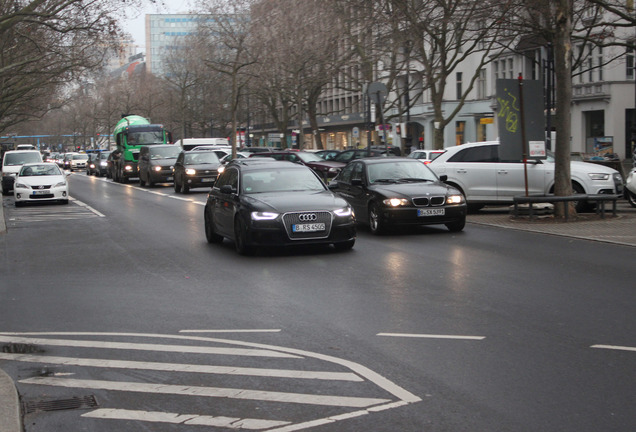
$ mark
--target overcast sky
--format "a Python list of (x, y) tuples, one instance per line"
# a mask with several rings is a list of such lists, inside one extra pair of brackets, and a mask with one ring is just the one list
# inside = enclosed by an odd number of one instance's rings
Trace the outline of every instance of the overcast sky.
[(146, 6), (138, 12), (132, 11), (128, 14), (132, 17), (126, 20), (121, 24), (124, 30), (131, 34), (137, 45), (138, 45), (143, 49), (145, 45), (145, 14), (167, 14), (186, 13), (190, 11), (190, 2), (186, 0), (159, 0), (154, 5), (151, 1), (146, 0)]

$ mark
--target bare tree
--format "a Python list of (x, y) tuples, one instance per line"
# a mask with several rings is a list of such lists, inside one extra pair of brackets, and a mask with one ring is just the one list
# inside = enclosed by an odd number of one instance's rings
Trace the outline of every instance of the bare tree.
[(100, 65), (107, 40), (116, 35), (117, 25), (114, 14), (124, 5), (124, 0), (93, 1), (73, 0), (32, 0), (28, 1), (8, 0), (0, 4), (0, 132), (28, 119), (41, 117), (46, 111), (55, 107), (54, 101), (63, 102), (65, 97), (59, 90), (84, 72)]

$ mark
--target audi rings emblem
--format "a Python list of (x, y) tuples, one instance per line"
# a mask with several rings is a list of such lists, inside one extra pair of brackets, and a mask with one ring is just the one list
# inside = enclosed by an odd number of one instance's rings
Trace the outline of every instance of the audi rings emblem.
[(305, 213), (299, 215), (299, 220), (305, 222), (317, 221), (317, 215), (314, 213)]

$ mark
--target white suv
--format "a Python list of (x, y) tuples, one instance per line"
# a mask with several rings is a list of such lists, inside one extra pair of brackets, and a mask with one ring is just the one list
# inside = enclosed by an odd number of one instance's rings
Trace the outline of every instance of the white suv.
[[(439, 176), (447, 175), (447, 183), (461, 190), (464, 194), (470, 208), (476, 210), (486, 204), (509, 204), (513, 202), (513, 197), (525, 195), (524, 165), (522, 161), (503, 161), (499, 159), (498, 141), (465, 144), (447, 149), (445, 153), (433, 160), (428, 166)], [(622, 178), (618, 171), (601, 165), (585, 162), (571, 161), (571, 176), (574, 193), (595, 194), (616, 194), (622, 192)], [(528, 160), (527, 168), (528, 176), (528, 195), (543, 195), (553, 193), (554, 185), (554, 159), (550, 154), (546, 160)], [(581, 202), (577, 204), (577, 210), (583, 210), (585, 203)]]
[(43, 161), (41, 153), (36, 150), (14, 150), (5, 152), (2, 162), (2, 192), (4, 196), (10, 193), (13, 189), (15, 177), (24, 163), (42, 162)]

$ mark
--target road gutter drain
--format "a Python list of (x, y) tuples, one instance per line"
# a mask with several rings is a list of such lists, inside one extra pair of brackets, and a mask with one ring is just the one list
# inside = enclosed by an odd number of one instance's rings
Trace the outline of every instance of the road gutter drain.
[(40, 411), (52, 411), (78, 409), (91, 409), (99, 406), (97, 401), (94, 395), (87, 395), (89, 396), (74, 397), (68, 399), (46, 400), (40, 400), (24, 401), (22, 402), (24, 415)]

